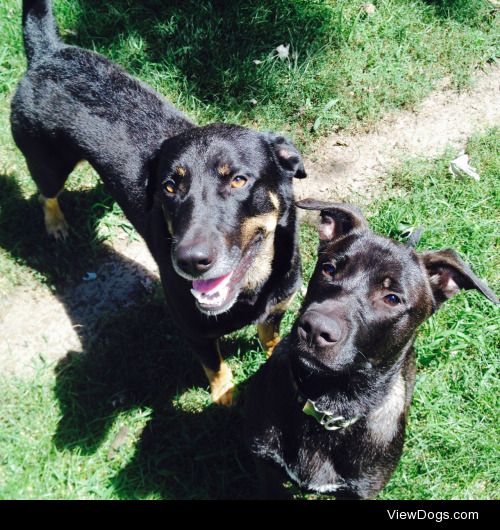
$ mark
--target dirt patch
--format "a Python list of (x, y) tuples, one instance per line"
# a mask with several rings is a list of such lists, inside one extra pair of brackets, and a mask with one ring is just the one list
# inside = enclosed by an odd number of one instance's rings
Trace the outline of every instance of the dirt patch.
[[(447, 145), (464, 146), (470, 134), (500, 123), (500, 67), (493, 66), (478, 75), (474, 87), (458, 94), (445, 85), (427, 98), (414, 110), (393, 112), (380, 121), (371, 131), (349, 135), (335, 134), (318, 142), (312, 155), (305, 160), (310, 178), (295, 182), (298, 199), (313, 195), (323, 199), (344, 200), (354, 197), (368, 201), (382, 188), (385, 175), (409, 156), (432, 157), (441, 154)], [(159, 278), (156, 266), (143, 242), (127, 242), (118, 239), (95, 267), (95, 279), (78, 281), (55, 294), (45, 287), (15, 289), (7, 300), (2, 303), (0, 313), (0, 362), (4, 373), (22, 376), (32, 374), (42, 361), (53, 362), (65, 356), (68, 351), (83, 351), (92, 341), (104, 317), (136, 303), (150, 292)]]
[(69, 351), (80, 352), (88, 349), (106, 316), (134, 305), (152, 291), (159, 280), (156, 264), (142, 241), (129, 242), (117, 240), (104, 251), (102, 261), (82, 279), (67, 286), (60, 292), (52, 293), (48, 287), (42, 286), (29, 290), (22, 288), (15, 289), (6, 303), (2, 304), (0, 315), (0, 362), (3, 372), (19, 376), (31, 374), (44, 363), (51, 363), (64, 357)]
[(309, 177), (303, 181), (297, 181), (295, 190), (298, 198), (305, 198), (313, 192), (321, 199), (346, 200), (352, 197), (373, 198), (381, 188), (388, 170), (393, 170), (406, 158), (413, 156), (434, 157), (440, 155), (447, 146), (464, 147), (469, 136), (475, 132), (500, 124), (500, 67), (495, 65), (478, 74), (473, 86), (468, 90), (458, 93), (450, 89), (448, 80), (443, 81), (442, 87), (424, 100), (413, 110), (392, 112), (386, 116), (370, 131), (351, 135), (335, 134), (318, 142), (315, 147), (314, 154), (308, 157), (305, 162)]

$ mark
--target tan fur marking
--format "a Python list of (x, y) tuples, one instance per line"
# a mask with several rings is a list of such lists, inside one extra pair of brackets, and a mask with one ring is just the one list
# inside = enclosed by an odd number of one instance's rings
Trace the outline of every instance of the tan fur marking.
[(164, 213), (164, 218), (166, 222), (168, 231), (171, 236), (173, 236), (174, 235), (172, 219), (171, 218), (165, 211)]
[(234, 402), (235, 392), (235, 386), (233, 382), (232, 373), (230, 368), (222, 358), (219, 352), (220, 364), (220, 369), (216, 372), (206, 367), (202, 364), (205, 373), (209, 381), (211, 389), (211, 396), (214, 403), (225, 406), (232, 406)]
[(229, 175), (231, 171), (229, 166), (228, 164), (224, 164), (220, 166), (219, 166), (217, 170), (218, 174), (221, 176), (225, 176)]
[(276, 210), (279, 210), (280, 206), (279, 200), (277, 195), (274, 193), (270, 191), (269, 192), (269, 196), (271, 201), (273, 205)]
[(60, 208), (57, 197), (53, 198), (47, 198), (40, 194), (40, 200), (42, 203), (44, 214), (45, 227), (48, 234), (56, 239), (65, 239), (68, 234), (68, 226), (64, 216)]
[[(257, 325), (257, 331), (262, 347), (266, 350), (266, 354), (269, 359), (274, 349), (279, 343), (281, 339), (279, 334), (281, 318), (279, 322), (264, 322)], [(277, 313), (284, 313), (294, 299), (296, 292), (288, 298), (280, 302), (273, 306), (269, 313), (269, 317)]]
[(255, 257), (253, 263), (247, 272), (243, 282), (243, 290), (254, 290), (264, 282), (269, 276), (271, 272), (271, 267), (274, 256), (274, 232), (276, 228), (278, 220), (278, 213), (277, 210), (247, 219), (243, 224), (242, 229), (242, 246), (244, 250), (254, 239), (259, 231), (263, 232), (264, 238), (259, 251)]
[(273, 306), (270, 312), (270, 314), (280, 312), (284, 313), (289, 307), (293, 301), (297, 293), (293, 293), (289, 298), (285, 299)]
[(378, 443), (384, 445), (389, 444), (395, 436), (398, 426), (398, 421), (405, 408), (406, 389), (405, 382), (401, 374), (399, 374), (393, 383), (387, 396), (379, 407), (369, 414), (367, 420), (368, 428), (372, 438)]
[(392, 283), (390, 278), (386, 278), (385, 280), (384, 278), (383, 284), (384, 288), (389, 288), (391, 284)]
[(273, 351), (280, 341), (279, 330), (274, 325), (270, 323), (265, 322), (257, 325), (258, 336), (262, 346), (266, 351), (266, 355), (269, 359)]
[(176, 174), (180, 176), (180, 177), (184, 177), (186, 173), (186, 169), (184, 167), (180, 166), (179, 165), (176, 169)]
[(172, 237), (174, 233), (173, 228), (172, 222), (170, 218), (167, 218), (167, 227), (169, 232)]

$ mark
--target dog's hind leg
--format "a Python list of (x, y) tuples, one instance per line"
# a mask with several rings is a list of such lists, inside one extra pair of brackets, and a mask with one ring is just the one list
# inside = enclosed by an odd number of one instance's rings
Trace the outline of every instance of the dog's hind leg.
[(68, 226), (63, 213), (60, 208), (58, 200), (58, 196), (62, 190), (69, 175), (79, 161), (68, 153), (63, 154), (46, 145), (37, 144), (22, 150), (32, 177), (36, 183), (40, 192), (40, 201), (43, 208), (45, 225), (48, 235), (58, 239), (64, 239), (68, 233)]
[(218, 340), (201, 348), (196, 348), (196, 353), (202, 364), (205, 374), (209, 380), (211, 391), (212, 400), (219, 405), (232, 406), (235, 395), (235, 386), (233, 380), (231, 369), (223, 359), (221, 355)]

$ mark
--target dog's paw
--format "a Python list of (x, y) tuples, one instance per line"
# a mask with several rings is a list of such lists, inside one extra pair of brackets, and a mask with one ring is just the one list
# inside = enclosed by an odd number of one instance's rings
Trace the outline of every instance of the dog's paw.
[(279, 343), (282, 339), (278, 336), (265, 343), (266, 354), (267, 358), (271, 357), (272, 354), (275, 348)]
[(47, 234), (51, 237), (55, 238), (57, 240), (65, 240), (68, 236), (68, 225), (63, 216), (62, 219), (56, 219), (58, 220), (53, 219), (49, 222), (45, 223)]
[(221, 392), (214, 392), (212, 389), (212, 398), (213, 402), (219, 405), (227, 407), (232, 407), (236, 402), (236, 387), (233, 383), (229, 388), (226, 389)]
[(206, 372), (210, 382), (211, 394), (213, 402), (220, 405), (227, 406), (232, 406), (235, 401), (235, 394), (236, 388), (233, 381), (231, 369), (229, 367), (225, 362), (222, 362), (218, 371), (214, 372), (210, 370), (206, 370)]
[(46, 230), (48, 235), (55, 238), (57, 240), (64, 240), (68, 235), (68, 225), (65, 219), (64, 215), (60, 209), (57, 198), (47, 198), (41, 197), (44, 213), (44, 218)]

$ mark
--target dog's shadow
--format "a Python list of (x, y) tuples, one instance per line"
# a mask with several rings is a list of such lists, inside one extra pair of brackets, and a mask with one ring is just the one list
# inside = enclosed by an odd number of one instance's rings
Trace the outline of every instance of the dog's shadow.
[[(125, 438), (132, 439), (136, 449), (132, 460), (111, 480), (115, 491), (121, 498), (141, 498), (151, 496), (166, 498), (205, 498), (246, 497), (252, 489), (253, 471), (242, 445), (240, 408), (230, 410), (216, 406), (207, 406), (208, 394), (199, 410), (188, 410), (183, 405), (182, 395), (196, 387), (207, 388), (207, 383), (199, 364), (171, 322), (157, 284), (154, 292), (139, 294), (129, 306), (114, 308), (85, 299), (85, 290), (76, 304), (71, 294), (77, 292), (72, 286), (90, 264), (111, 260), (120, 272), (119, 278), (110, 278), (119, 289), (120, 278), (131, 276), (148, 277), (149, 272), (100, 241), (96, 233), (98, 221), (112, 202), (101, 185), (91, 190), (64, 193), (61, 203), (74, 233), (65, 243), (51, 241), (45, 234), (41, 209), (36, 196), (25, 199), (13, 177), (0, 174), (0, 244), (16, 262), (34, 269), (55, 287), (54, 295), (61, 301), (75, 329), (79, 330), (82, 351), (70, 351), (56, 366), (55, 394), (61, 410), (61, 417), (53, 439), (57, 450), (73, 450), (85, 455), (93, 454), (107, 442), (110, 431), (127, 411), (140, 409), (149, 415), (145, 428), (135, 431), (133, 425)], [(239, 336), (228, 349), (255, 347), (255, 343)], [(109, 459), (120, 449), (109, 446)], [(19, 223), (20, 219), (29, 219), (30, 223)]]
[[(206, 382), (197, 362), (169, 324), (168, 317), (161, 303), (145, 302), (124, 314), (110, 318), (89, 352), (84, 356), (75, 353), (60, 361), (56, 370), (57, 375), (56, 394), (61, 406), (62, 417), (54, 438), (56, 447), (61, 450), (70, 449), (91, 455), (105, 443), (109, 460), (113, 458), (113, 453), (120, 450), (108, 436), (111, 427), (118, 422), (128, 441), (134, 444), (134, 456), (111, 481), (117, 496), (127, 499), (159, 497), (163, 499), (201, 499), (248, 498), (256, 488), (253, 466), (243, 446), (241, 407), (231, 409), (205, 404), (209, 394), (201, 395), (201, 407), (183, 408), (183, 393), (195, 387), (206, 387)], [(149, 412), (146, 426), (138, 425), (121, 414), (138, 409)]]

